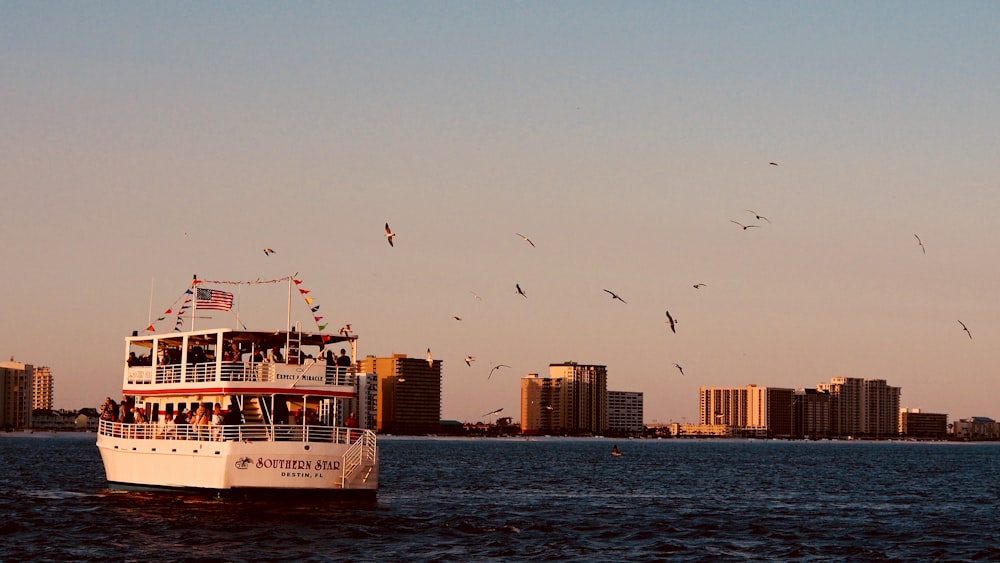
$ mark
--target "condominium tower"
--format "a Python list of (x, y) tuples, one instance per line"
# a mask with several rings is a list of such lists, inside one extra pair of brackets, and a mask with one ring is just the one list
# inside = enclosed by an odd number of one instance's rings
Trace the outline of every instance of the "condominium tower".
[(390, 357), (377, 358), (369, 356), (359, 361), (359, 370), (364, 373), (375, 373), (378, 379), (376, 429), (381, 432), (399, 434), (421, 434), (434, 433), (440, 431), (442, 378), (442, 363), (439, 359), (431, 361), (408, 357), (404, 354), (395, 354)]

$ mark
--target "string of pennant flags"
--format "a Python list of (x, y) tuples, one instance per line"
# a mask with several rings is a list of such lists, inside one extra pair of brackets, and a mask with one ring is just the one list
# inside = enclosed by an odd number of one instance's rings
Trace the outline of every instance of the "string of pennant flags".
[(315, 299), (309, 296), (312, 290), (302, 287), (302, 280), (297, 278), (297, 274), (268, 280), (239, 281), (219, 280), (203, 280), (195, 277), (189, 287), (156, 319), (149, 324), (145, 330), (151, 333), (156, 331), (155, 325), (174, 314), (174, 331), (181, 331), (184, 323), (184, 316), (192, 308), (192, 303), (196, 300), (198, 308), (204, 308), (227, 311), (231, 309), (233, 294), (229, 292), (210, 290), (197, 287), (201, 284), (220, 285), (253, 285), (283, 283), (291, 280), (309, 308), (319, 331), (324, 331), (329, 324), (321, 321), (325, 318), (319, 314), (320, 304), (314, 304)]

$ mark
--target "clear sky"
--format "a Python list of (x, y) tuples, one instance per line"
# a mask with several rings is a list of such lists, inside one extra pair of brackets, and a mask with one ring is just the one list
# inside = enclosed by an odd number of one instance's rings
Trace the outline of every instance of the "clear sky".
[[(185, 290), (193, 274), (215, 280), (249, 280), (298, 274), (333, 329), (351, 322), (362, 355), (432, 354), (444, 361), (442, 417), (472, 421), (499, 407), (519, 419), (519, 377), (567, 361), (607, 365), (610, 390), (644, 391), (646, 422), (697, 420), (699, 386), (813, 387), (833, 377), (881, 378), (902, 389), (901, 405), (959, 417), (1000, 415), (1000, 228), (1000, 4), (993, 2), (12, 2), (0, 0), (0, 356), (52, 368), (57, 408), (81, 408), (120, 392), (125, 335), (143, 328)], [(241, 319), (254, 329), (283, 328), (285, 288), (241, 291)], [(295, 298), (292, 317), (312, 325), (311, 312)], [(387, 220), (398, 235), (390, 249), (382, 230)], [(277, 302), (279, 315), (265, 315), (260, 302)], [(678, 321), (676, 335), (665, 324), (667, 309)], [(234, 317), (217, 313), (212, 321), (232, 325)], [(513, 366), (486, 378), (497, 363)]]

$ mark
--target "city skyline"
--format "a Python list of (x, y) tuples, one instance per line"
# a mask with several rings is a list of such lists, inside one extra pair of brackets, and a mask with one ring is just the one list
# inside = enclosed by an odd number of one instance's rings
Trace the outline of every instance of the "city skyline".
[[(646, 421), (696, 420), (698, 387), (756, 384), (784, 387), (839, 377), (888, 379), (906, 390), (900, 405), (963, 416), (998, 416), (1000, 313), (1000, 232), (993, 226), (1000, 193), (995, 157), (1000, 117), (995, 31), (1000, 5), (975, 3), (713, 4), (675, 2), (503, 4), (200, 4), (140, 5), (0, 2), (0, 96), (0, 174), (4, 204), (0, 212), (0, 258), (9, 271), (1, 297), (0, 356), (52, 368), (56, 409), (93, 406), (121, 391), (123, 337), (145, 328), (189, 286), (191, 278), (246, 281), (299, 275), (333, 331), (348, 323), (359, 337), (359, 356), (422, 355), (427, 348), (442, 362), (442, 418), (469, 421), (500, 406), (516, 408), (521, 377), (562, 361), (606, 365), (614, 388), (643, 391)], [(204, 323), (284, 328), (284, 288), (253, 287), (235, 296), (240, 316), (213, 310)], [(310, 309), (293, 302), (292, 320), (312, 323)]]

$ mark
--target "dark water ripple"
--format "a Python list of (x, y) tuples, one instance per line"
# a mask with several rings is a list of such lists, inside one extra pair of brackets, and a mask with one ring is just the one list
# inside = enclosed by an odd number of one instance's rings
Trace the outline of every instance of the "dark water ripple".
[(2, 436), (0, 443), (0, 560), (72, 561), (344, 561), (480, 561), (484, 560), (593, 561), (985, 561), (1000, 560), (1000, 550), (993, 534), (1000, 501), (1000, 445), (832, 442), (718, 441), (630, 441), (619, 443), (626, 456), (613, 459), (608, 440), (539, 439), (535, 440), (381, 439), (382, 483), (378, 503), (324, 503), (222, 500), (206, 497), (108, 491), (93, 435)]

